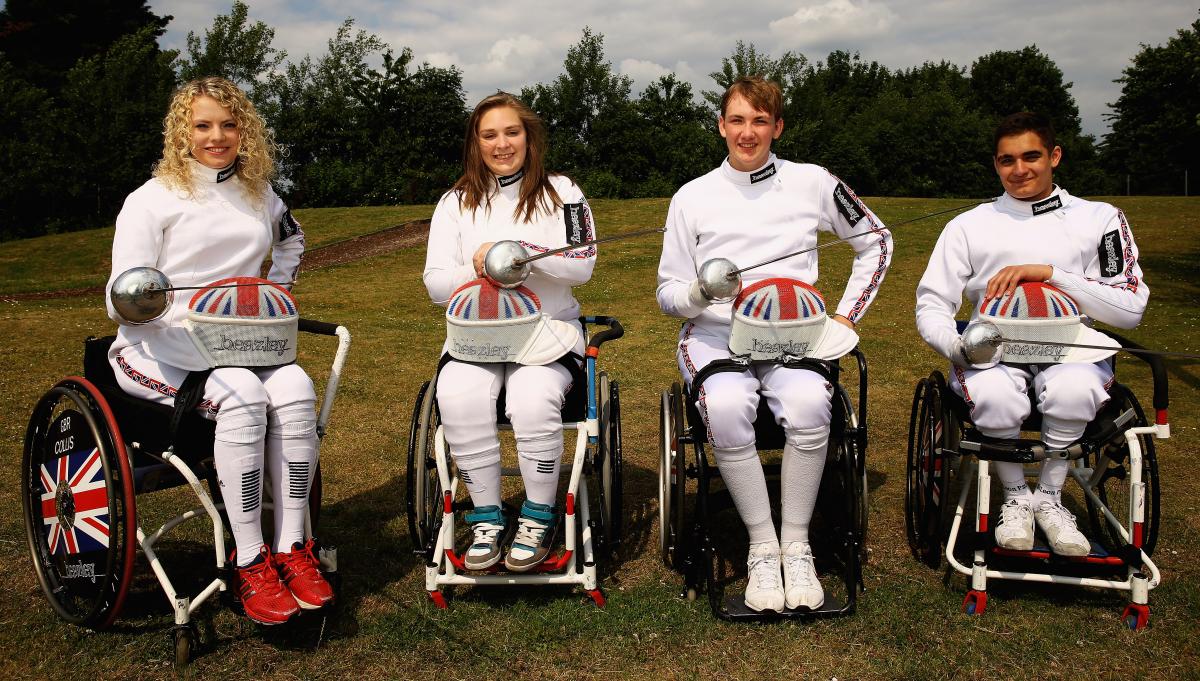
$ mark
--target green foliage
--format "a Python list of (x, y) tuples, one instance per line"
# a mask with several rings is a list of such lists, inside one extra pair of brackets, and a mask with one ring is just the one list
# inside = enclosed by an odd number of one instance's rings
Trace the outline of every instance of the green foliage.
[(274, 30), (261, 21), (248, 24), (248, 6), (240, 0), (235, 0), (229, 15), (218, 15), (210, 28), (206, 30), (203, 39), (190, 30), (187, 36), (187, 56), (181, 58), (177, 65), (180, 80), (185, 81), (208, 76), (219, 76), (231, 80), (250, 93), (257, 99), (261, 97), (262, 81), (285, 60), (286, 52), (273, 49)]
[[(1185, 171), (1197, 168), (1196, 158), (1200, 151), (1200, 71), (1200, 18), (1163, 45), (1156, 46), (1144, 45), (1117, 81), (1122, 84), (1122, 93), (1116, 102), (1110, 105), (1113, 111), (1111, 133), (1105, 136), (1104, 154), (1107, 168), (1121, 176), (1130, 175), (1136, 193), (1183, 194)], [(1192, 187), (1200, 184), (1193, 173)]]
[(153, 39), (161, 36), (172, 17), (153, 14), (146, 0), (7, 0), (0, 12), (0, 51), (10, 62), (20, 78), (54, 95), (65, 82), (67, 72), (81, 59), (104, 53), (121, 37), (149, 26)]
[(796, 86), (803, 78), (807, 59), (804, 55), (787, 51), (777, 60), (764, 53), (760, 53), (752, 43), (748, 44), (738, 39), (733, 55), (722, 59), (722, 70), (708, 74), (717, 84), (720, 90), (703, 92), (704, 99), (712, 106), (713, 110), (719, 112), (721, 99), (725, 91), (739, 77), (760, 75), (779, 84), (786, 91)]

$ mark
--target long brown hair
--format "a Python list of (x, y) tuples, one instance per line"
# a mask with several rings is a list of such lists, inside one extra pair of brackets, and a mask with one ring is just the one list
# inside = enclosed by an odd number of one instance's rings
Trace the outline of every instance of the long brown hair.
[(544, 163), (547, 146), (547, 136), (543, 122), (538, 115), (513, 95), (503, 92), (498, 92), (479, 102), (469, 118), (464, 141), (463, 160), (464, 172), (451, 189), (458, 194), (460, 206), (475, 212), (480, 206), (490, 211), (491, 199), (498, 189), (494, 176), (483, 160), (478, 137), (478, 128), (483, 115), (494, 108), (509, 107), (516, 112), (524, 128), (526, 136), (526, 153), (519, 199), (513, 218), (529, 223), (538, 211), (549, 212), (562, 205), (562, 200), (550, 182)]

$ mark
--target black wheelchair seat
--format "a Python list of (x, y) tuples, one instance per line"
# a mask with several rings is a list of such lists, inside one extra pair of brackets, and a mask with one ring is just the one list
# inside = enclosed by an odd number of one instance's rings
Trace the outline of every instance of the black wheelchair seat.
[[(173, 408), (131, 396), (118, 385), (116, 376), (108, 360), (108, 352), (116, 336), (85, 339), (84, 366), (84, 377), (101, 391), (113, 412), (121, 431), (122, 438), (128, 443), (136, 442), (139, 446), (130, 450), (136, 485), (139, 492), (182, 483), (182, 479), (168, 481), (151, 474), (165, 465), (147, 452), (164, 452), (171, 446), (170, 427)], [(194, 467), (212, 459), (215, 422), (204, 418), (197, 413), (189, 413), (181, 420), (175, 440), (174, 453)], [(167, 464), (165, 470), (174, 469)]]

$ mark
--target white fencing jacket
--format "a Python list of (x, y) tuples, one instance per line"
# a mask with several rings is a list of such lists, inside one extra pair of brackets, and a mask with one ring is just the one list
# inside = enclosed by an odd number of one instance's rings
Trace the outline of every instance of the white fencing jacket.
[(916, 292), (916, 323), (923, 340), (943, 356), (951, 360), (958, 334), (954, 320), (965, 293), (975, 316), (989, 279), (1005, 266), (1028, 264), (1049, 264), (1054, 269), (1048, 283), (1066, 292), (1077, 302), (1083, 315), (1119, 328), (1132, 328), (1139, 323), (1150, 295), (1137, 260), (1138, 251), (1125, 215), (1110, 204), (1083, 200), (1056, 186), (1050, 197), (1038, 202), (1021, 201), (1005, 193), (992, 203), (979, 206), (949, 221), (937, 242)]
[[(698, 305), (689, 298), (689, 290), (701, 265), (711, 258), (724, 257), (741, 268), (777, 256), (817, 245), (818, 231), (832, 231), (840, 238), (859, 236), (847, 242), (856, 250), (851, 275), (835, 311), (857, 324), (873, 300), (890, 264), (893, 248), (891, 235), (877, 218), (843, 182), (820, 166), (780, 161), (773, 153), (763, 167), (753, 172), (739, 172), (726, 161), (716, 169), (684, 185), (673, 197), (669, 210), (658, 272), (657, 301), (666, 314), (689, 319), (705, 331), (728, 338), (732, 304)], [(747, 272), (743, 276), (744, 285), (763, 279), (781, 277), (796, 279), (815, 286), (819, 278), (817, 252), (813, 251)]]

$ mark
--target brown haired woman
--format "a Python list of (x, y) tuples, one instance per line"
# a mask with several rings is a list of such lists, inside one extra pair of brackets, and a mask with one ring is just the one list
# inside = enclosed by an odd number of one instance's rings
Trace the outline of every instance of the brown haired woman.
[[(526, 495), (504, 563), (510, 571), (529, 571), (547, 558), (558, 518), (556, 499), (563, 442), (560, 410), (573, 378), (562, 358), (583, 353), (583, 334), (578, 322), (580, 307), (570, 289), (590, 280), (596, 256), (595, 246), (587, 246), (535, 261), (524, 285), (540, 303), (540, 313), (573, 325), (573, 350), (548, 363), (446, 361), (438, 377), (436, 394), (446, 439), (475, 508), (465, 519), (472, 525), (473, 541), (464, 558), (468, 569), (487, 569), (501, 560), (502, 546), (511, 524), (502, 512), (500, 490), (501, 468), (495, 403), (502, 387), (507, 387), (506, 413), (513, 426)], [(423, 278), (432, 301), (445, 307), (458, 289), (484, 275), (483, 258), (495, 241), (516, 240), (533, 253), (590, 241), (595, 236), (590, 210), (580, 188), (565, 176), (548, 173), (545, 168), (546, 135), (540, 118), (519, 100), (503, 92), (481, 100), (469, 118), (464, 145), (463, 175), (437, 205), (432, 221)]]
[[(133, 267), (153, 267), (163, 272), (174, 286), (202, 286), (228, 277), (258, 276), (264, 257), (272, 255), (271, 281), (293, 282), (304, 247), (304, 233), (269, 184), (275, 173), (274, 145), (264, 124), (246, 95), (228, 80), (210, 77), (185, 83), (173, 96), (164, 122), (164, 151), (151, 179), (128, 196), (116, 222), (109, 289), (117, 276)], [(215, 423), (214, 461), (235, 543), (235, 589), (248, 617), (263, 624), (282, 624), (300, 609), (319, 608), (333, 599), (303, 531), (308, 497), (317, 458), (313, 383), (299, 366), (290, 364), (274, 368), (214, 368), (205, 382), (200, 410)], [(188, 373), (209, 368), (183, 324), (189, 312), (188, 297), (179, 295), (161, 318), (137, 326), (124, 321), (108, 300), (109, 316), (122, 325), (108, 355), (122, 389), (133, 396), (170, 405)], [(264, 461), (268, 470), (275, 507), (274, 551), (264, 544), (260, 521)]]

